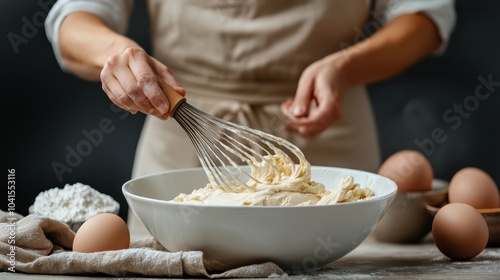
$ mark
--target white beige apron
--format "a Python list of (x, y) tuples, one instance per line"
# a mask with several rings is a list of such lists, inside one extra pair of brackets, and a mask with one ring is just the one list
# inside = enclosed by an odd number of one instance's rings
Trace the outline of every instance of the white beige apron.
[[(298, 80), (303, 70), (315, 61), (358, 39), (357, 28), (361, 29), (367, 19), (369, 5), (367, 0), (328, 0), (306, 1), (280, 0), (211, 1), (203, 0), (149, 0), (148, 4), (152, 29), (153, 55), (169, 67), (180, 84), (187, 92), (187, 102), (202, 110), (219, 117), (265, 131), (289, 140), (300, 148), (312, 165), (336, 166), (375, 171), (380, 163), (379, 149), (374, 119), (368, 97), (363, 87), (356, 88), (346, 93), (343, 102), (344, 117), (315, 139), (305, 139), (296, 134), (285, 132), (280, 115), (280, 104), (286, 99), (294, 96)], [(196, 153), (188, 137), (174, 119), (163, 121), (148, 115), (138, 144), (133, 171), (133, 177), (171, 169), (200, 166)], [(129, 222), (134, 228), (139, 226), (134, 215), (130, 213)]]

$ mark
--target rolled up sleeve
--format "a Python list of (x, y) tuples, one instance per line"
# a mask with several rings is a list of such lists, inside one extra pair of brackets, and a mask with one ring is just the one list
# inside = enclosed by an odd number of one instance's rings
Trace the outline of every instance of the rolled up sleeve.
[(67, 16), (72, 13), (82, 11), (92, 13), (99, 17), (113, 30), (119, 33), (123, 34), (127, 31), (129, 18), (133, 8), (134, 0), (58, 0), (52, 7), (47, 16), (45, 23), (46, 36), (51, 44), (56, 58), (62, 70), (67, 71), (58, 46), (58, 37), (61, 24), (65, 18)]
[(435, 24), (439, 32), (442, 42), (439, 48), (433, 52), (433, 55), (440, 55), (445, 52), (451, 36), (456, 24), (456, 17), (455, 4), (454, 0), (378, 0), (375, 6), (374, 12), (374, 16), (383, 26), (395, 18), (403, 14), (416, 13), (423, 13), (429, 17)]

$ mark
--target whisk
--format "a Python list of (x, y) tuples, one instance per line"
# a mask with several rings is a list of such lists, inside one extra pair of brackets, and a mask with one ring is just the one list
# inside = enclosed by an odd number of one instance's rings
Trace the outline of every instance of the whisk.
[[(158, 77), (159, 84), (165, 93), (170, 104), (169, 116), (175, 119), (188, 135), (195, 149), (202, 166), (211, 184), (216, 187), (220, 187), (227, 192), (238, 192), (238, 186), (248, 189), (253, 189), (252, 185), (259, 184), (273, 185), (281, 184), (283, 180), (292, 180), (309, 176), (306, 169), (309, 165), (300, 149), (285, 139), (213, 116), (189, 104), (184, 97), (178, 93), (160, 77)], [(289, 155), (295, 155), (299, 161), (297, 165)], [(251, 169), (243, 168), (245, 165)]]

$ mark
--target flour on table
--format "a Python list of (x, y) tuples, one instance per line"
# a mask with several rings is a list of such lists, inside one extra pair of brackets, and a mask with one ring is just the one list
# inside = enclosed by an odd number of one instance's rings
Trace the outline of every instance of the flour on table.
[(99, 213), (107, 212), (117, 214), (119, 209), (119, 203), (114, 200), (111, 196), (101, 193), (89, 186), (81, 183), (77, 183), (72, 185), (66, 184), (64, 188), (53, 188), (42, 192), (35, 198), (35, 202), (30, 208), (30, 212), (55, 219), (66, 223), (73, 222), (79, 222), (84, 221), (93, 216)]

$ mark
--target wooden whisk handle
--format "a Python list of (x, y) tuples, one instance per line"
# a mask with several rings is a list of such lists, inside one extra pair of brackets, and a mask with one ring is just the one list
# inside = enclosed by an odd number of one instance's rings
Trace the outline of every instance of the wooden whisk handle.
[(180, 104), (186, 100), (186, 98), (185, 97), (181, 95), (176, 91), (167, 83), (160, 76), (156, 76), (159, 84), (166, 96), (169, 102), (170, 106), (168, 113), (169, 116), (172, 116)]

